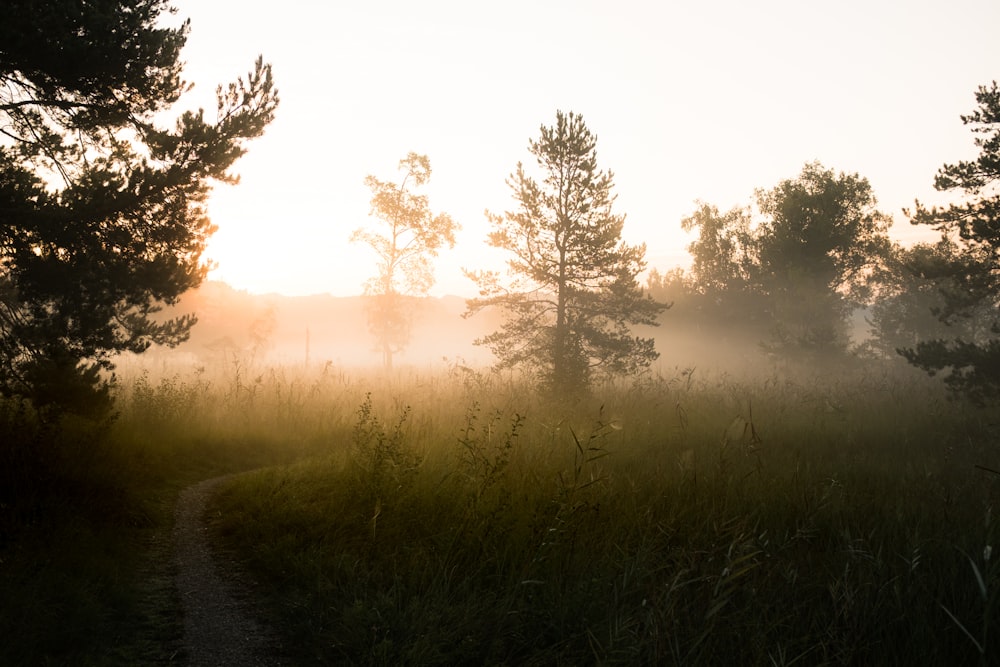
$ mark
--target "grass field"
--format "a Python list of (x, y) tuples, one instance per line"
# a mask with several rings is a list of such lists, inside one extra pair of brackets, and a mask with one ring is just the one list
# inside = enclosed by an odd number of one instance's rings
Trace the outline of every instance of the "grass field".
[(566, 404), (539, 397), (513, 380), (453, 365), (448, 370), (365, 376), (328, 369), (257, 368), (234, 363), (223, 372), (125, 372), (119, 391), (120, 416), (110, 426), (78, 426), (53, 447), (28, 415), (7, 411), (0, 547), (4, 596), (0, 624), (13, 639), (0, 648), (2, 664), (168, 664), (181, 632), (166, 543), (176, 491), (195, 480), (235, 470), (250, 470), (222, 490), (211, 511), (219, 547), (240, 554), (287, 649), (300, 664), (989, 664), (997, 659), (999, 569), (991, 551), (996, 539), (993, 511), (1000, 489), (997, 412), (948, 401), (938, 384), (911, 373), (900, 379), (873, 368), (837, 377), (783, 379), (775, 374), (746, 379), (669, 370), (638, 382), (596, 387), (591, 397)]

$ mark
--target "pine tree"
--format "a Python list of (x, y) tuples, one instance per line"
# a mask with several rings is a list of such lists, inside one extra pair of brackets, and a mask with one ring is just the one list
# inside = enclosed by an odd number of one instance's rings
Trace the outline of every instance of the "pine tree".
[(202, 281), (207, 271), (200, 258), (213, 228), (204, 207), (212, 181), (235, 182), (228, 169), (244, 152), (244, 140), (259, 136), (272, 119), (278, 101), (269, 66), (259, 59), (247, 77), (218, 90), (215, 122), (206, 121), (202, 110), (180, 114), (173, 129), (164, 129), (157, 123), (188, 87), (181, 77), (180, 53), (190, 28), (187, 21), (177, 28), (160, 27), (161, 14), (170, 10), (165, 0), (38, 3), (10, 0), (0, 23), (0, 266), (0, 394), (29, 399), (43, 413), (99, 413), (109, 407), (108, 376), (116, 352), (144, 352), (152, 343), (174, 345), (184, 340), (195, 320), (192, 315), (162, 321), (155, 314)]
[(621, 239), (625, 216), (613, 213), (613, 173), (597, 169), (596, 139), (579, 114), (557, 112), (555, 126), (541, 126), (539, 139), (529, 141), (529, 151), (535, 159), (541, 175), (540, 182), (529, 176), (521, 162), (507, 181), (518, 207), (501, 215), (486, 213), (493, 228), (488, 238), (489, 245), (509, 252), (507, 285), (496, 271), (465, 272), (477, 283), (481, 297), (467, 301), (467, 317), (488, 307), (500, 307), (507, 315), (499, 330), (475, 342), (489, 347), (497, 357), (501, 368), (518, 367), (536, 376), (545, 387), (562, 395), (578, 393), (590, 385), (595, 373), (619, 374), (639, 372), (657, 358), (653, 339), (632, 336), (630, 325), (657, 325), (657, 316), (667, 307), (645, 296), (636, 279), (645, 266), (645, 245), (628, 246)]
[(970, 126), (980, 153), (977, 159), (944, 165), (937, 173), (934, 185), (938, 191), (962, 193), (966, 200), (943, 207), (925, 207), (918, 202), (911, 218), (911, 223), (931, 226), (956, 242), (960, 248), (953, 261), (937, 269), (943, 279), (939, 291), (945, 304), (936, 311), (939, 319), (947, 324), (960, 318), (981, 317), (984, 311), (993, 313), (992, 339), (978, 341), (960, 337), (922, 341), (914, 347), (899, 351), (907, 360), (932, 375), (946, 370), (946, 383), (954, 390), (980, 403), (996, 400), (1000, 393), (1000, 328), (996, 316), (1000, 301), (1000, 160), (1000, 90), (995, 80), (991, 86), (980, 86), (975, 95), (979, 107), (972, 114), (960, 116), (963, 124)]

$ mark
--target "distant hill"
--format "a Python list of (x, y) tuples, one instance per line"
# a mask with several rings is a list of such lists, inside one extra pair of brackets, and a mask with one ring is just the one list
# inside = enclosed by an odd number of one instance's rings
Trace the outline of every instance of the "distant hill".
[[(257, 295), (237, 290), (222, 282), (208, 281), (199, 288), (184, 295), (172, 313), (195, 313), (200, 319), (192, 330), (190, 340), (176, 350), (205, 361), (225, 359), (233, 354), (253, 355), (256, 360), (278, 363), (303, 363), (307, 361), (320, 364), (330, 361), (343, 366), (379, 365), (381, 359), (368, 328), (364, 297)], [(460, 357), (471, 363), (491, 363), (492, 358), (488, 351), (473, 345), (473, 340), (494, 330), (499, 323), (496, 314), (485, 312), (464, 320), (465, 299), (453, 296), (414, 299), (412, 343), (394, 359), (401, 365), (423, 365)]]

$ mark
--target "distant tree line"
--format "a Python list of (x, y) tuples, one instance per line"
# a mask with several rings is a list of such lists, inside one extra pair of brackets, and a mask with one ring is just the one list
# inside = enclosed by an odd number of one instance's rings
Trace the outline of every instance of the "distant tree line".
[[(754, 333), (766, 349), (789, 358), (813, 363), (846, 353), (850, 344), (848, 324), (851, 313), (865, 301), (869, 288), (867, 279), (891, 247), (887, 235), (890, 219), (878, 210), (869, 182), (857, 175), (836, 174), (817, 163), (806, 164), (798, 178), (785, 180), (770, 190), (757, 190), (755, 205), (721, 212), (714, 206), (704, 203), (681, 223), (684, 229), (697, 231), (698, 237), (689, 247), (693, 259), (689, 280), (683, 281), (697, 305), (695, 316), (718, 327)], [(668, 276), (653, 274), (648, 287), (655, 292), (665, 289)]]
[[(928, 226), (940, 232), (939, 241), (904, 247), (888, 239), (889, 218), (877, 209), (877, 201), (867, 180), (856, 174), (835, 173), (817, 163), (806, 164), (798, 177), (783, 181), (770, 190), (758, 190), (753, 203), (724, 212), (704, 202), (681, 225), (698, 235), (689, 247), (693, 262), (689, 271), (651, 272), (646, 286), (655, 298), (675, 302), (676, 323), (737, 335), (788, 361), (815, 364), (843, 363), (857, 358), (902, 359), (932, 374), (943, 374), (945, 383), (957, 393), (982, 403), (1000, 398), (1000, 127), (1000, 90), (995, 82), (976, 91), (977, 110), (961, 119), (972, 131), (980, 154), (975, 160), (943, 165), (933, 182), (938, 190), (955, 194), (958, 202), (944, 207), (927, 207), (917, 202), (914, 210), (905, 212), (912, 224)], [(857, 312), (865, 312), (869, 333), (864, 341), (851, 341), (850, 322)]]

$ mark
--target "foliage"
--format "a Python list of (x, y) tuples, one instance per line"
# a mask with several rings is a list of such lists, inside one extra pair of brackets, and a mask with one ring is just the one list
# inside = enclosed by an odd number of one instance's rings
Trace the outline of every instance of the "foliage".
[(757, 239), (760, 262), (759, 283), (770, 296), (777, 325), (776, 340), (780, 348), (825, 352), (846, 351), (849, 344), (847, 320), (854, 308), (865, 299), (865, 272), (879, 262), (889, 247), (887, 232), (890, 219), (876, 209), (876, 200), (867, 179), (842, 173), (838, 175), (816, 163), (806, 164), (798, 178), (781, 182), (773, 190), (757, 193), (758, 206), (765, 217)]
[[(885, 358), (898, 357), (899, 350), (911, 349), (922, 341), (956, 338), (979, 345), (987, 343), (991, 337), (992, 307), (978, 297), (969, 300), (977, 291), (971, 288), (970, 279), (983, 274), (978, 257), (966, 253), (950, 238), (943, 236), (937, 243), (919, 243), (909, 248), (893, 247), (885, 265), (871, 278), (879, 293), (870, 310), (871, 337), (867, 344), (870, 349)], [(966, 303), (960, 310), (955, 306)]]
[(370, 392), (368, 393), (357, 412), (357, 421), (353, 429), (354, 459), (358, 474), (353, 487), (358, 491), (361, 503), (373, 507), (371, 522), (373, 533), (376, 529), (378, 518), (384, 506), (394, 509), (392, 501), (407, 484), (419, 467), (421, 460), (419, 455), (407, 448), (405, 440), (405, 426), (410, 410), (408, 406), (404, 408), (392, 428), (387, 431), (375, 413)]
[(680, 222), (685, 231), (698, 230), (698, 238), (687, 247), (693, 259), (688, 283), (690, 295), (688, 308), (678, 307), (677, 319), (690, 325), (709, 327), (714, 332), (726, 332), (728, 337), (738, 336), (742, 339), (752, 340), (755, 346), (770, 335), (773, 325), (768, 298), (757, 281), (759, 263), (755, 225), (750, 208), (736, 207), (723, 214), (713, 205), (699, 203), (698, 209)]
[[(985, 312), (995, 319), (1000, 299), (1000, 179), (1000, 88), (994, 81), (991, 86), (982, 86), (976, 91), (977, 110), (960, 118), (976, 136), (974, 143), (981, 150), (976, 160), (943, 165), (935, 177), (935, 188), (940, 191), (961, 193), (966, 200), (943, 207), (926, 207), (918, 202), (911, 216), (912, 223), (931, 226), (954, 240), (959, 250), (939, 270), (941, 281), (939, 292), (943, 303), (936, 314), (942, 322), (949, 324), (960, 318), (981, 318)], [(954, 390), (982, 401), (993, 400), (1000, 395), (1000, 341), (996, 336), (1000, 331), (994, 322), (989, 340), (966, 338), (961, 330), (936, 339), (922, 341), (902, 351), (903, 356), (911, 363), (931, 374), (948, 371), (944, 381)]]
[(56, 3), (44, 6), (16, 1), (6, 8), (0, 30), (0, 133), (0, 272), (0, 393), (30, 398), (42, 412), (101, 413), (110, 400), (105, 372), (113, 369), (112, 355), (120, 351), (142, 352), (152, 344), (175, 345), (184, 340), (195, 320), (193, 315), (158, 321), (155, 313), (201, 282), (208, 268), (199, 261), (212, 228), (204, 207), (211, 181), (236, 182), (228, 170), (243, 153), (245, 140), (259, 136), (273, 117), (278, 100), (269, 67), (259, 58), (248, 76), (219, 89), (215, 122), (206, 121), (202, 110), (181, 113), (173, 129), (163, 129), (158, 122), (188, 87), (181, 79), (180, 53), (190, 28), (187, 22), (176, 28), (160, 27), (160, 17), (169, 7), (163, 0)]
[(753, 222), (750, 210), (746, 208), (734, 208), (722, 215), (717, 207), (706, 203), (699, 203), (698, 209), (680, 222), (685, 231), (698, 230), (698, 238), (688, 246), (692, 259), (691, 272), (700, 291), (713, 293), (738, 292), (750, 287), (754, 278), (755, 268), (759, 263), (756, 250), (757, 243), (753, 231)]
[(636, 279), (645, 266), (645, 245), (630, 246), (620, 241), (625, 218), (613, 212), (613, 173), (597, 168), (596, 139), (579, 114), (557, 112), (555, 126), (541, 126), (539, 140), (529, 140), (529, 149), (542, 175), (541, 183), (529, 176), (521, 162), (507, 181), (518, 208), (501, 215), (487, 213), (493, 227), (488, 243), (513, 255), (508, 261), (509, 284), (504, 285), (496, 271), (466, 271), (479, 287), (480, 297), (468, 301), (468, 316), (490, 307), (500, 307), (507, 317), (499, 330), (476, 341), (489, 347), (498, 359), (500, 368), (517, 367), (537, 375), (544, 385), (561, 395), (578, 393), (590, 385), (595, 373), (612, 374), (633, 373), (648, 367), (657, 356), (652, 339), (632, 336), (629, 327), (636, 324), (655, 325), (657, 315), (667, 307), (644, 295)]
[(431, 172), (429, 158), (412, 152), (398, 164), (405, 175), (400, 184), (382, 181), (372, 175), (366, 176), (365, 183), (372, 191), (371, 214), (386, 225), (384, 233), (359, 228), (352, 233), (351, 242), (363, 242), (374, 250), (378, 259), (377, 275), (366, 283), (365, 292), (371, 299), (369, 306), (369, 326), (382, 353), (384, 367), (391, 369), (394, 354), (404, 349), (410, 338), (411, 324), (406, 311), (406, 296), (425, 296), (435, 280), (429, 259), (436, 257), (443, 246), (453, 247), (458, 226), (447, 214), (432, 215), (426, 196), (414, 194), (410, 188), (423, 186), (428, 182)]
[(298, 373), (291, 369), (270, 369), (251, 392), (239, 387), (238, 367), (227, 375), (212, 375), (180, 365), (169, 368), (142, 357), (142, 369), (122, 360), (114, 390), (117, 420), (95, 427), (90, 419), (67, 419), (58, 427), (40, 421), (28, 402), (0, 400), (0, 611), (0, 624), (7, 632), (0, 646), (0, 665), (155, 665), (179, 659), (184, 622), (175, 589), (171, 533), (174, 522), (173, 505), (178, 489), (208, 477), (282, 463), (326, 451), (330, 440), (350, 442), (350, 410), (362, 392), (335, 373)]
[[(235, 479), (210, 512), (223, 548), (250, 568), (263, 622), (278, 631), (295, 664), (788, 664), (925, 664), (995, 662), (1000, 564), (991, 555), (997, 535), (998, 476), (974, 466), (996, 469), (996, 411), (948, 401), (942, 387), (917, 373), (900, 381), (873, 362), (865, 375), (826, 376), (795, 383), (771, 374), (742, 383), (700, 372), (597, 387), (598, 395), (572, 406), (540, 407), (525, 386), (488, 373), (365, 374), (303, 366), (263, 368), (252, 384), (236, 366), (219, 375), (183, 367), (134, 368), (122, 362), (115, 396), (121, 413), (104, 448), (67, 434), (90, 458), (66, 457), (60, 474), (13, 487), (0, 483), (1, 625), (11, 630), (0, 645), (2, 664), (155, 664), (179, 646), (183, 626), (171, 585), (170, 530), (176, 490), (203, 478), (265, 466)], [(7, 463), (39, 464), (37, 457), (6, 456), (11, 434), (24, 434), (31, 452), (40, 426), (28, 408), (6, 404), (0, 415), (0, 475), (14, 475)]]
[(660, 302), (673, 304), (688, 297), (693, 289), (690, 275), (682, 268), (676, 267), (670, 270), (662, 272), (655, 268), (650, 269), (647, 278), (646, 288), (653, 299)]
[(738, 321), (770, 327), (768, 347), (785, 355), (805, 355), (815, 360), (828, 353), (843, 354), (849, 346), (848, 320), (853, 310), (869, 298), (867, 277), (882, 261), (890, 246), (887, 235), (889, 218), (877, 210), (875, 197), (867, 180), (856, 174), (837, 174), (817, 163), (808, 163), (797, 178), (782, 180), (775, 188), (756, 192), (756, 207), (760, 217), (756, 221), (750, 209), (736, 208), (722, 215), (716, 207), (704, 204), (682, 223), (686, 230), (698, 229), (699, 238), (691, 244), (695, 288)]

